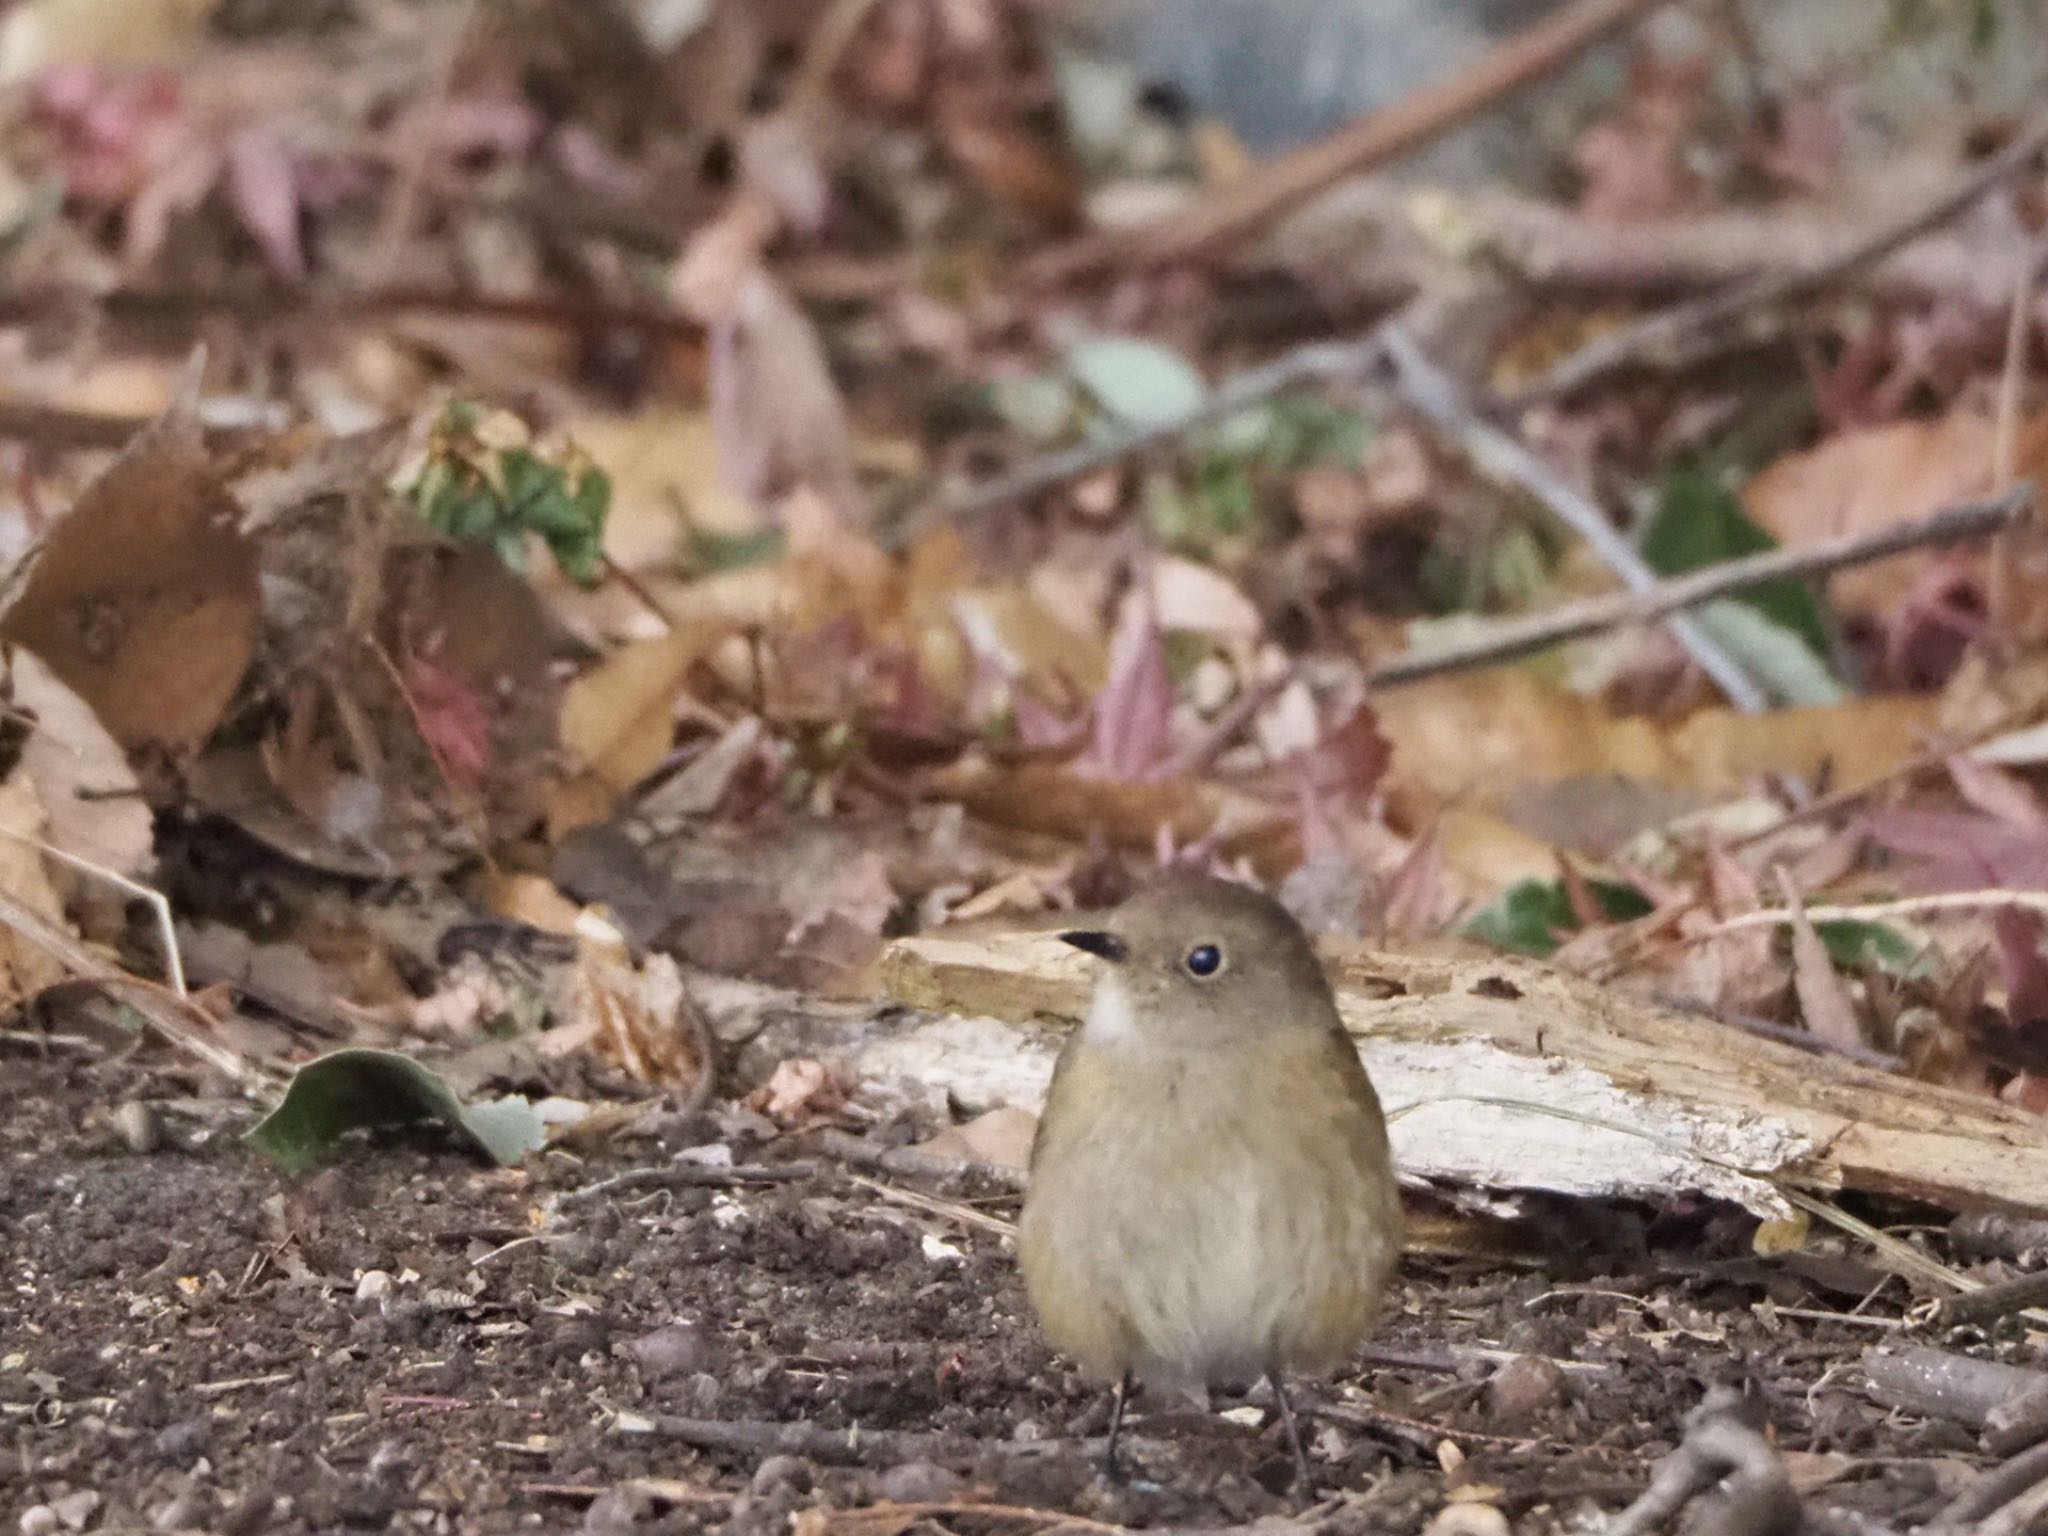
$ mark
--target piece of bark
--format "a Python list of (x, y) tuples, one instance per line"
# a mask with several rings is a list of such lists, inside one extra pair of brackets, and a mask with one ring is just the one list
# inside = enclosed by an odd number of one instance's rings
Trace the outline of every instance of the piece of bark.
[[(1326, 950), (1343, 1014), (1389, 1107), (1398, 1162), (1411, 1175), (1490, 1187), (1655, 1198), (1696, 1190), (1782, 1214), (1781, 1184), (1824, 1193), (1845, 1188), (1919, 1199), (1951, 1209), (1992, 1208), (2048, 1214), (2048, 1123), (1991, 1099), (1800, 1051), (1709, 1021), (1656, 1008), (1526, 960), (1453, 961), (1399, 956), (1348, 945)], [(1005, 1102), (1036, 1108), (1058, 1040), (1052, 1032), (1006, 1033), (988, 1021), (1074, 1020), (1084, 1009), (1092, 963), (1047, 934), (1013, 934), (966, 939), (932, 935), (895, 941), (878, 965), (878, 985), (892, 999), (944, 1016), (849, 1042), (850, 1064), (863, 1075), (913, 1077), (974, 1107)]]

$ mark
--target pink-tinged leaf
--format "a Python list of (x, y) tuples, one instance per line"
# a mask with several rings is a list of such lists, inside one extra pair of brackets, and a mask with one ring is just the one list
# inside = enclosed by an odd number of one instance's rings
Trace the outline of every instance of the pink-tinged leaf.
[(2007, 1016), (2014, 1028), (2048, 1019), (2048, 958), (2042, 955), (2043, 922), (2039, 914), (2015, 906), (1998, 909), (1991, 917), (2000, 971), (2007, 995)]
[(634, 164), (620, 156), (586, 124), (563, 124), (549, 139), (546, 152), (558, 169), (578, 188), (626, 202), (642, 196), (647, 180)]
[(435, 147), (444, 155), (457, 159), (486, 153), (513, 160), (525, 155), (541, 134), (542, 122), (533, 107), (516, 96), (488, 97), (453, 98), (440, 104), (431, 126)]
[(408, 695), (418, 729), (444, 771), (458, 784), (472, 788), (482, 781), (491, 763), (493, 746), (490, 714), (482, 695), (465, 679), (431, 659), (416, 654), (406, 657), (404, 670)]
[(38, 82), (34, 110), (56, 130), (67, 192), (73, 199), (114, 208), (136, 195), (184, 153), (192, 133), (183, 108), (182, 90), (175, 76), (161, 70), (137, 74), (111, 73), (94, 65), (66, 65), (47, 70)]
[(195, 143), (138, 191), (126, 209), (123, 232), (123, 257), (131, 267), (145, 267), (161, 249), (173, 217), (199, 204), (220, 178), (222, 167), (218, 151)]
[(1446, 867), (1441, 821), (1436, 819), (1418, 839), (1386, 884), (1381, 927), (1388, 936), (1413, 938), (1432, 933), (1441, 926), (1448, 901), (1444, 878)]
[(2030, 1072), (2022, 1072), (2004, 1086), (1999, 1095), (2001, 1100), (2037, 1114), (2048, 1113), (2048, 1076)]
[(1322, 800), (1342, 805), (1361, 800), (1377, 788), (1392, 760), (1392, 745), (1380, 730), (1376, 713), (1368, 705), (1362, 705), (1296, 759), (1312, 792)]
[(1874, 839), (1901, 861), (1903, 879), (1918, 890), (1938, 892), (1986, 888), (2039, 888), (2048, 883), (2048, 828), (2020, 829), (1980, 813), (1896, 808), (1873, 813), (1865, 821)]
[(2001, 769), (1965, 754), (1955, 754), (1948, 758), (1946, 766), (1960, 794), (1974, 807), (1996, 821), (2012, 827), (2038, 832), (2048, 828), (2048, 813), (2032, 790), (2017, 778)]
[(1557, 858), (1561, 883), (1576, 926), (1582, 930), (1603, 926), (1609, 921), (1598, 897), (1574, 861), (1560, 854)]
[(225, 146), (227, 195), (246, 230), (254, 238), (274, 273), (292, 281), (303, 281), (307, 273), (299, 226), (302, 210), (291, 160), (274, 130), (248, 127), (233, 134)]
[(1142, 590), (1135, 589), (1125, 599), (1111, 643), (1108, 676), (1093, 706), (1091, 741), (1077, 766), (1084, 773), (1113, 780), (1140, 781), (1153, 777), (1173, 756), (1172, 717), (1176, 696), (1166, 661), (1162, 636), (1150, 602)]
[(1011, 714), (1019, 744), (1027, 749), (1054, 751), (1071, 749), (1079, 745), (1089, 732), (1087, 724), (1071, 718), (1041, 701), (1026, 688), (1013, 686), (1010, 696)]
[(917, 655), (909, 649), (891, 646), (876, 658), (877, 681), (887, 688), (887, 702), (878, 713), (876, 723), (903, 736), (936, 739), (945, 735), (950, 716), (944, 699), (931, 685)]
[(1788, 879), (1784, 881), (1785, 896), (1793, 914), (1791, 926), (1794, 988), (1808, 1032), (1840, 1051), (1862, 1050), (1867, 1044), (1851, 998), (1821, 938), (1807, 916), (1797, 887)]
[(1950, 679), (1969, 647), (1989, 632), (1981, 575), (1978, 571), (1930, 560), (1929, 570), (1881, 616), (1882, 650), (1873, 684), (1898, 689), (1932, 689)]

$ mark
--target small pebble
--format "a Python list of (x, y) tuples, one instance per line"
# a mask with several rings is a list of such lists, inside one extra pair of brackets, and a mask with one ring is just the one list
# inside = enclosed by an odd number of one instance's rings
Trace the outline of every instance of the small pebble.
[(1493, 1415), (1507, 1425), (1523, 1426), (1562, 1403), (1566, 1392), (1565, 1373), (1555, 1361), (1542, 1356), (1522, 1355), (1504, 1363), (1495, 1371), (1488, 1385), (1488, 1402)]
[(204, 1415), (181, 1420), (166, 1426), (155, 1435), (153, 1443), (158, 1454), (171, 1461), (179, 1463), (190, 1461), (204, 1450), (210, 1438), (210, 1422)]
[(53, 1501), (50, 1507), (65, 1527), (73, 1531), (82, 1531), (101, 1502), (100, 1495), (95, 1491), (88, 1489), (80, 1489)]
[(354, 1294), (358, 1301), (381, 1300), (389, 1294), (393, 1286), (393, 1278), (389, 1273), (380, 1269), (373, 1269), (364, 1272), (358, 1280)]
[(764, 1494), (785, 1486), (801, 1492), (809, 1492), (813, 1485), (813, 1470), (808, 1462), (796, 1456), (779, 1454), (769, 1456), (761, 1462), (752, 1479), (751, 1487), (754, 1492)]
[(133, 1154), (146, 1155), (158, 1149), (162, 1142), (161, 1123), (154, 1109), (143, 1101), (128, 1098), (113, 1111), (112, 1124), (121, 1142)]
[(1510, 1526), (1502, 1513), (1494, 1506), (1472, 1502), (1453, 1502), (1440, 1510), (1425, 1529), (1424, 1536), (1510, 1536)]
[(964, 1479), (950, 1470), (930, 1462), (912, 1461), (891, 1467), (882, 1472), (876, 1482), (876, 1489), (881, 1498), (896, 1503), (945, 1503), (956, 1499), (965, 1486)]
[(19, 1518), (18, 1525), (21, 1536), (53, 1536), (62, 1526), (55, 1511), (47, 1505), (35, 1504), (25, 1509)]
[(637, 1365), (644, 1378), (654, 1380), (702, 1371), (708, 1362), (711, 1351), (701, 1328), (693, 1322), (677, 1320), (624, 1343), (619, 1349)]

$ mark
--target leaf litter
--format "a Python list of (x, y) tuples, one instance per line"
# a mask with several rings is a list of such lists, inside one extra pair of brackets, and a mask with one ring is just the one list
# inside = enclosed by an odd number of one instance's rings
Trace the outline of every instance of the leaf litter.
[[(0, 1071), (33, 1062), (36, 1117), (61, 1162), (107, 1125), (188, 1114), (186, 1191), (258, 1188), (195, 1106), (285, 1091), (259, 1143), (482, 1223), (466, 1270), (297, 1182), (257, 1261), (228, 1261), (201, 1217), (188, 1240), (268, 1302), (281, 1273), (349, 1292), (416, 1259), (475, 1346), (612, 1309), (653, 1332), (684, 1299), (723, 1348), (763, 1341), (784, 1364), (625, 1375), (594, 1333), (553, 1350), (659, 1421), (934, 1424), (979, 1444), (1063, 1434), (1080, 1400), (1030, 1338), (986, 1223), (973, 1167), (1023, 1161), (1045, 1042), (982, 1018), (927, 1018), (888, 999), (896, 942), (1034, 928), (1110, 903), (1164, 863), (1194, 863), (1271, 885), (1319, 929), (1477, 965), (1508, 949), (1596, 978), (1624, 1015), (1658, 1019), (1669, 1069), (1753, 1035), (1866, 1065), (2023, 1117), (2048, 1106), (2042, 935), (2032, 892), (2044, 810), (2028, 531), (1772, 580), (1700, 610), (1698, 633), (1778, 707), (1726, 708), (1687, 641), (1634, 622), (1516, 661), (1377, 688), (1374, 665), (1612, 585), (1535, 485), (1493, 476), (1473, 425), (1419, 411), (1357, 367), (1220, 414), (1245, 370), (1353, 330), (1358, 273), (1302, 226), (1273, 225), (1257, 272), (1230, 239), (1162, 268), (1132, 239), (1103, 286), (1043, 279), (1088, 211), (1228, 201), (1250, 158), (1218, 120), (1153, 97), (1007, 1), (634, 8), (616, 32), (541, 3), (518, 26), (471, 27), (453, 4), (297, 24), (164, 9), (118, 56), (47, 0), (9, 54), (27, 105), (1, 134), (20, 218), (0, 232), (10, 277), (5, 511), (19, 559), (0, 591), (11, 683), (0, 739), (8, 932)], [(1800, 1445), (1855, 1447), (1884, 1516), (1916, 1529), (1936, 1501), (1897, 1466), (1953, 1462), (1955, 1444), (1882, 1426), (1844, 1389), (1798, 1371), (1871, 1322), (1907, 1324), (1914, 1278), (1822, 1227), (1762, 1229), (1680, 1180), (1648, 1202), (1551, 1195), (1540, 1164), (1411, 1193), (1519, 1233), (1583, 1224), (1578, 1269), (1547, 1245), (1564, 1301), (1481, 1266), (1430, 1277), (1475, 1292), (1471, 1345), (1546, 1359), (1590, 1348), (1623, 1385), (1535, 1410), (1536, 1435), (1503, 1448), (1476, 1392), (1404, 1381), (1325, 1420), (1318, 1451), (1402, 1530), (1447, 1499), (1546, 1531), (1619, 1497), (1559, 1491), (1556, 1446), (1645, 1475), (1655, 1434), (1596, 1436), (1621, 1421), (1679, 1432), (1690, 1339), (1733, 1337)], [(1512, 418), (1662, 578), (1841, 535), (1880, 538), (2038, 468), (2037, 337), (1923, 257), (1911, 285), (1851, 260), (1784, 333), (1730, 326), (1740, 376), (1673, 351)], [(1400, 204), (1430, 249), (1410, 330), (1482, 386), (1699, 287), (1698, 268), (1653, 259), (1695, 220), (1721, 219), (1734, 276), (1784, 261), (1742, 221), (1825, 213), (1814, 189), (1886, 170), (1847, 126), (1872, 87), (1847, 76), (1730, 93), (1777, 48), (1704, 27), (1689, 45), (1630, 31), (1626, 78), (1588, 89), (1574, 139), (1529, 146), (1553, 168), (1556, 265), (1456, 237), (1495, 189), (1453, 183)], [(906, 1460), (883, 1482), (707, 1451), (699, 1493), (635, 1483), (616, 1444), (553, 1418), (527, 1500), (589, 1506), (591, 1529), (701, 1497), (777, 1526), (964, 1515), (963, 1461)], [(1257, 1435), (1186, 1493), (1102, 1495), (1068, 1457), (1040, 1482), (1001, 1466), (982, 1485), (1055, 1516), (1218, 1524), (1276, 1511)], [(580, 1163), (669, 1177), (659, 1215), (620, 1185), (603, 1234), (520, 1207)], [(108, 979), (166, 975), (171, 949), (205, 990), (138, 1038)], [(877, 1176), (962, 1164), (912, 1201), (836, 1178), (819, 1132), (852, 1133)], [(389, 1124), (425, 1118), (504, 1167), (479, 1184)], [(657, 1295), (625, 1239), (637, 1230), (704, 1281)], [(1980, 190), (1983, 217), (2026, 223), (2032, 174)], [(930, 510), (1015, 475), (1029, 490), (954, 521)], [(167, 935), (81, 862), (146, 888), (178, 921)], [(869, 1037), (925, 1072), (888, 1083), (851, 1067)], [(1390, 1327), (1437, 1349), (1443, 1309), (1417, 1294)], [(43, 1465), (34, 1497), (60, 1519), (81, 1469)], [(1926, 1218), (1926, 1208), (1859, 1192), (1853, 1221)], [(491, 1290), (545, 1255), (566, 1292)], [(1141, 128), (1090, 139), (1081, 119), (1113, 97)], [(50, 1185), (19, 1204), (47, 1274)], [(214, 1294), (206, 1268), (179, 1256), (176, 1307)], [(888, 1368), (786, 1362), (904, 1345)], [(831, 1286), (873, 1261), (874, 1283), (837, 1311)], [(1627, 1266), (1652, 1235), (1682, 1279)], [(53, 423), (126, 442), (109, 462)], [(344, 1513), (311, 1483), (295, 1520)]]

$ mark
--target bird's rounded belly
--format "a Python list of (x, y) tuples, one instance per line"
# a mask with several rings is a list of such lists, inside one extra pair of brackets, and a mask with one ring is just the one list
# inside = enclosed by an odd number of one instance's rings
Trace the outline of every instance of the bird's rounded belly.
[[(1061, 1329), (1052, 1309), (1040, 1304), (1056, 1343), (1110, 1375), (1124, 1368), (1172, 1387), (1245, 1383), (1271, 1370), (1321, 1365), (1348, 1349), (1367, 1325), (1378, 1282), (1371, 1254), (1361, 1251), (1363, 1207), (1328, 1198), (1332, 1169), (1315, 1169), (1313, 1183), (1254, 1158), (1179, 1170), (1180, 1178), (1157, 1178), (1130, 1164), (1067, 1170), (1081, 1185), (1058, 1203), (1069, 1229), (1046, 1246), (1042, 1264), (1066, 1272), (1048, 1279), (1067, 1296), (1076, 1327)], [(1104, 1359), (1100, 1338), (1116, 1338), (1121, 1359)], [(1088, 1335), (1068, 1343), (1059, 1333)]]

